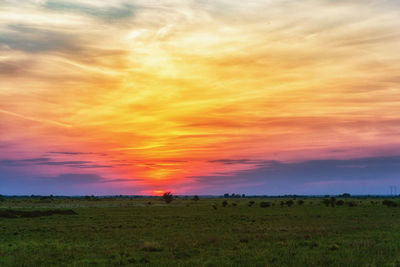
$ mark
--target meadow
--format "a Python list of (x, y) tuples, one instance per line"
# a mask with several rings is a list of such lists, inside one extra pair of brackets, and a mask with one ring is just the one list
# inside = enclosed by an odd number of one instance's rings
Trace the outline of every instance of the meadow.
[(226, 199), (222, 198), (193, 200), (180, 198), (174, 200), (169, 204), (158, 198), (28, 198), (7, 198), (0, 202), (0, 266), (400, 266), (400, 207), (396, 207), (397, 200), (370, 198), (327, 199), (321, 198), (292, 199), (273, 198), (269, 199), (255, 198)]

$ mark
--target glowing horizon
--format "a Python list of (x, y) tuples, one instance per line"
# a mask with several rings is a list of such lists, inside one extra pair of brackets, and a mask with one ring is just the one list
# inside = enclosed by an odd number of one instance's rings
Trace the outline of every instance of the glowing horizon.
[[(397, 52), (400, 42), (398, 31), (400, 24), (399, 4), (395, 0), (342, 1), (320, 0), (292, 1), (125, 1), (18, 1), (7, 1), (0, 1), (0, 115), (0, 193), (96, 193), (100, 194), (115, 193), (144, 194), (155, 192), (171, 191), (178, 194), (239, 192), (244, 193), (311, 193), (350, 191), (370, 193), (385, 192), (387, 186), (397, 183), (400, 128), (398, 110), (400, 98), (400, 56)], [(291, 169), (310, 162), (340, 164), (326, 174), (310, 169), (312, 180), (296, 179), (294, 174), (273, 173), (273, 168), (279, 165)], [(390, 166), (377, 170), (375, 179), (362, 171), (373, 167), (369, 158), (381, 163), (381, 159), (389, 159)], [(280, 182), (270, 183), (269, 173), (275, 177), (282, 175)], [(287, 189), (286, 184), (296, 184), (295, 188)]]

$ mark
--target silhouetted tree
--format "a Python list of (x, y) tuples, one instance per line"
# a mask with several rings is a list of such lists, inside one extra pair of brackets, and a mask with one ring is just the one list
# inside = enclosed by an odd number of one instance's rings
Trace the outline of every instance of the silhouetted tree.
[(199, 200), (199, 196), (198, 195), (194, 195), (192, 199), (192, 200), (197, 201)]
[(174, 197), (171, 192), (167, 192), (163, 194), (162, 199), (168, 204), (173, 201)]

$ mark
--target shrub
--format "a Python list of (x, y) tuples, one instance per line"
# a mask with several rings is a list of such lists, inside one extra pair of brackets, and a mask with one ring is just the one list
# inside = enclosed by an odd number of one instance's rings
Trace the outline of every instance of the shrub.
[(336, 205), (339, 206), (343, 206), (345, 202), (342, 200), (338, 200), (337, 202), (336, 200)]
[(43, 196), (40, 198), (40, 202), (41, 201), (49, 200), (49, 201), (53, 200), (53, 196), (51, 195), (49, 196)]
[(287, 206), (290, 207), (294, 204), (294, 201), (292, 200), (287, 200), (286, 203)]
[(4, 197), (0, 195), (0, 202), (3, 202), (7, 200), (4, 198)]
[(381, 203), (384, 205), (388, 207), (397, 207), (398, 205), (398, 203), (394, 201), (390, 200), (385, 200)]
[(271, 205), (271, 203), (269, 202), (261, 202), (260, 205), (260, 207), (264, 208), (272, 206)]
[(225, 207), (229, 204), (228, 203), (225, 199), (222, 203), (222, 206)]
[(330, 198), (330, 203), (331, 207), (335, 207), (336, 201), (337, 200), (333, 197)]
[(305, 203), (303, 199), (302, 201), (301, 199), (297, 201), (298, 206), (299, 205), (303, 205)]
[(335, 205), (335, 200), (336, 202), (335, 198), (331, 198), (329, 199), (325, 199), (321, 202), (327, 207), (331, 206), (334, 207)]
[(330, 207), (335, 207), (336, 203), (336, 199), (333, 197), (329, 198), (331, 199), (323, 199), (322, 202), (326, 207), (332, 206)]
[(194, 195), (192, 199), (194, 201), (198, 201), (199, 200), (199, 196), (198, 195)]
[(232, 203), (232, 206), (236, 207), (237, 205), (237, 203)]
[(168, 204), (173, 201), (174, 198), (171, 192), (167, 192), (163, 194), (162, 199)]
[(212, 204), (213, 209), (216, 210), (217, 210), (217, 205), (216, 204)]
[(248, 206), (250, 207), (255, 204), (255, 201), (249, 201)]
[(354, 207), (357, 206), (357, 203), (353, 201), (349, 201), (345, 202), (346, 205), (350, 207)]

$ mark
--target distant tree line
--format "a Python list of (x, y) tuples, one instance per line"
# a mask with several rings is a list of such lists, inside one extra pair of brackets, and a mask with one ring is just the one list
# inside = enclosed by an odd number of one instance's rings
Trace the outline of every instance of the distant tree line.
[(226, 193), (222, 196), (225, 198), (244, 198), (247, 196), (244, 194), (239, 194), (231, 193), (233, 194)]

